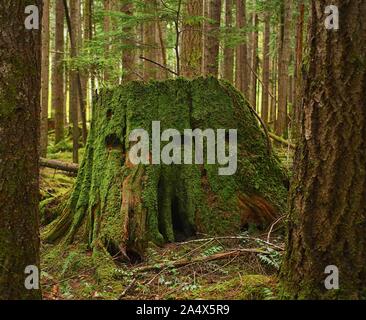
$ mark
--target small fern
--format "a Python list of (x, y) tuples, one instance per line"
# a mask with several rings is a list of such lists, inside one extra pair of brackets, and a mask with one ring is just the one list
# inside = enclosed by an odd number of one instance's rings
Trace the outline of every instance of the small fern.
[(282, 258), (281, 254), (277, 251), (270, 248), (268, 248), (265, 250), (269, 253), (265, 254), (258, 254), (258, 258), (259, 258), (261, 262), (269, 266), (275, 268), (273, 269), (279, 270)]

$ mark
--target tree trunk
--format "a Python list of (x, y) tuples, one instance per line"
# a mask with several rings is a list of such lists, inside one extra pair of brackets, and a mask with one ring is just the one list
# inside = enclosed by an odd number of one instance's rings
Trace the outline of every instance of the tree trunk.
[[(365, 298), (366, 276), (366, 173), (365, 169), (366, 157), (366, 70), (363, 62), (366, 50), (366, 2), (362, 0), (347, 1), (337, 0), (332, 2), (339, 8), (341, 27), (337, 32), (324, 29), (324, 9), (329, 2), (324, 0), (312, 1), (312, 20), (310, 30), (310, 44), (309, 69), (304, 91), (304, 106), (301, 112), (300, 142), (296, 153), (295, 172), (291, 187), (290, 216), (287, 251), (282, 270), (282, 281), (285, 293), (291, 298), (316, 299), (356, 299)], [(327, 290), (323, 284), (326, 277), (325, 268), (330, 265), (336, 266), (339, 271), (339, 290)]]
[[(79, 113), (78, 109), (79, 105), (78, 88), (78, 79), (77, 70), (74, 68), (70, 70), (69, 76), (70, 82), (69, 97), (69, 104), (71, 120), (72, 125), (73, 147), (73, 162), (78, 164), (79, 160), (78, 152), (79, 146), (79, 137), (80, 135), (78, 123), (79, 123)], [(70, 34), (72, 41), (70, 41), (70, 49), (72, 58), (77, 56), (77, 49), (78, 29), (77, 27), (79, 18), (78, 11), (78, 7), (80, 4), (79, 0), (70, 1), (70, 10), (71, 30)]]
[(21, 0), (16, 1), (4, 0), (0, 2), (0, 21), (2, 22), (0, 36), (0, 135), (0, 217), (0, 300), (11, 299), (41, 299), (41, 290), (29, 290), (25, 288), (25, 267), (30, 266), (35, 266), (39, 268), (39, 202), (38, 157), (40, 113), (41, 56), (41, 31), (36, 29), (30, 30), (25, 28), (24, 22), (26, 17), (24, 10), (30, 4), (38, 6), (40, 22), (42, 13), (42, 1), (38, 0), (29, 1)]
[[(126, 38), (124, 39), (123, 43), (125, 46), (122, 53), (122, 70), (123, 72), (122, 81), (125, 82), (133, 81), (139, 79), (135, 73), (137, 68), (136, 63), (136, 49), (132, 48), (135, 46), (135, 34), (136, 30), (132, 27), (123, 27), (123, 31)], [(129, 16), (133, 16), (133, 4), (129, 2), (123, 5), (122, 6), (121, 11)]]
[[(103, 31), (105, 35), (104, 40), (104, 58), (107, 60), (109, 56), (110, 48), (110, 38), (109, 34), (111, 30), (111, 20), (108, 12), (111, 10), (111, 5), (110, 0), (103, 0), (104, 17), (103, 20)], [(110, 75), (108, 71), (109, 70), (104, 70), (104, 82), (108, 82), (110, 79)]]
[[(233, 83), (234, 79), (234, 50), (230, 44), (229, 45), (227, 38), (226, 40), (224, 50), (223, 74), (223, 78), (225, 79), (231, 83)], [(232, 17), (233, 11), (232, 13), (233, 0), (225, 0), (225, 26), (227, 29), (227, 37), (231, 37), (232, 21)]]
[[(102, 91), (94, 107), (95, 113), (89, 138), (74, 190), (60, 218), (46, 228), (44, 236), (47, 241), (55, 241), (64, 236), (65, 243), (72, 243), (75, 237), (85, 239), (96, 252), (103, 247), (118, 259), (143, 257), (149, 241), (159, 244), (183, 240), (198, 232), (224, 234), (239, 232), (240, 228), (251, 223), (259, 225), (271, 223), (284, 206), (287, 192), (283, 184), (283, 173), (272, 155), (268, 155), (268, 143), (252, 112), (238, 91), (228, 84), (211, 77), (191, 80), (180, 79), (175, 81), (133, 82), (128, 86), (118, 87), (108, 92)], [(237, 174), (230, 176), (219, 176), (217, 163), (206, 169), (199, 164), (145, 165), (132, 163), (129, 156), (132, 145), (128, 138), (133, 129), (144, 127), (152, 138), (151, 119), (161, 120), (162, 128), (221, 128), (224, 122), (230, 127), (238, 128), (238, 158), (246, 160), (238, 163)]]
[(294, 103), (292, 117), (292, 133), (295, 139), (297, 135), (299, 122), (301, 99), (300, 93), (302, 84), (301, 81), (301, 68), (303, 56), (303, 39), (304, 21), (305, 5), (301, 0), (298, 5), (298, 14), (299, 14), (297, 23), (296, 40), (296, 55), (295, 59), (294, 82)]
[[(155, 18), (156, 4), (155, 0), (148, 0), (145, 4), (145, 10), (144, 8), (146, 14), (150, 15), (149, 20), (143, 24), (143, 33), (144, 53), (144, 57), (155, 62), (156, 62), (157, 58), (156, 53), (157, 53), (156, 32), (156, 23)], [(151, 79), (156, 79), (158, 70), (156, 65), (147, 60), (144, 60), (144, 80), (147, 81)]]
[(264, 15), (264, 24), (263, 47), (263, 57), (262, 78), (263, 82), (262, 99), (261, 116), (263, 120), (266, 124), (268, 123), (269, 107), (269, 101), (270, 97), (269, 95), (270, 65), (270, 13), (266, 12)]
[(235, 84), (238, 90), (242, 92), (246, 96), (248, 95), (249, 83), (249, 69), (248, 62), (247, 41), (246, 30), (245, 32), (246, 24), (246, 0), (236, 0), (236, 18), (237, 28), (241, 29), (241, 37), (244, 41), (240, 44), (239, 44), (236, 50), (236, 68)]
[(185, 77), (192, 78), (196, 77), (201, 75), (202, 55), (202, 21), (197, 21), (197, 17), (201, 17), (204, 15), (203, 10), (203, 0), (188, 0), (186, 3), (184, 12), (185, 16), (182, 28), (182, 38), (181, 61), (181, 75)]
[(258, 25), (258, 17), (257, 13), (253, 13), (253, 26), (254, 30), (252, 34), (252, 46), (251, 73), (250, 71), (251, 77), (251, 91), (250, 98), (251, 104), (256, 110), (257, 100), (257, 82), (258, 60), (258, 29), (257, 31)]
[(60, 142), (64, 137), (64, 66), (63, 62), (64, 56), (64, 9), (62, 1), (56, 1), (55, 8), (55, 50), (52, 77), (52, 105), (55, 111), (55, 143)]
[(49, 0), (45, 0), (43, 4), (42, 31), (42, 51), (41, 84), (41, 114), (40, 137), (40, 151), (41, 155), (45, 157), (47, 155), (48, 135), (48, 112), (49, 84), (49, 52), (50, 46), (49, 17), (50, 4)]
[(280, 53), (279, 73), (278, 92), (278, 115), (275, 128), (277, 135), (281, 136), (285, 134), (287, 130), (288, 104), (287, 106), (288, 91), (289, 71), (291, 38), (290, 39), (291, 31), (292, 0), (285, 0), (283, 3), (283, 25), (281, 26)]
[(211, 21), (207, 24), (207, 35), (204, 48), (204, 65), (203, 69), (204, 71), (204, 75), (212, 75), (216, 77), (218, 76), (219, 64), (219, 49), (220, 41), (219, 36), (220, 30), (221, 8), (221, 0), (209, 0), (208, 7), (208, 17)]

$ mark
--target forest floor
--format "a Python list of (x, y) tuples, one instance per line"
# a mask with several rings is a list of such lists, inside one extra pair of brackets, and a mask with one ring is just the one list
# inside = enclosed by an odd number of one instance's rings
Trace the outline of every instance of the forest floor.
[[(92, 254), (85, 244), (77, 243), (68, 247), (46, 244), (41, 244), (41, 277), (44, 299), (157, 299), (232, 299), (249, 300), (276, 299), (277, 293), (278, 271), (284, 248), (283, 226), (279, 222), (272, 229), (260, 230), (251, 227), (239, 234), (228, 237), (211, 237), (202, 234), (182, 242), (168, 244), (163, 247), (151, 245), (143, 262), (136, 264), (116, 263), (115, 270), (105, 279), (101, 280), (96, 271), (98, 266), (92, 262)], [(75, 178), (55, 169), (41, 168), (41, 207), (56, 197), (67, 194), (72, 188)], [(68, 161), (72, 160), (72, 148), (69, 139), (54, 146), (52, 134), (50, 136), (50, 146), (48, 150), (48, 158)], [(290, 168), (292, 164), (292, 154), (289, 150), (276, 147), (277, 152), (285, 167)], [(43, 211), (40, 218), (44, 226), (52, 218), (52, 210)], [(80, 160), (84, 150), (80, 148)]]

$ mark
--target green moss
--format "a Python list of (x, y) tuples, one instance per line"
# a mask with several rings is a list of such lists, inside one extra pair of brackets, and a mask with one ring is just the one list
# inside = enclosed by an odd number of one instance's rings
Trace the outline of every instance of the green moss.
[[(253, 195), (259, 196), (279, 212), (285, 209), (286, 190), (283, 184), (284, 172), (275, 156), (268, 154), (267, 141), (252, 112), (248, 107), (241, 94), (230, 85), (214, 78), (199, 78), (192, 81), (181, 78), (174, 80), (130, 83), (110, 89), (105, 89), (99, 94), (93, 107), (93, 119), (84, 156), (72, 194), (68, 201), (66, 210), (60, 219), (47, 228), (46, 239), (55, 240), (67, 231), (66, 243), (71, 243), (75, 236), (81, 236), (92, 248), (98, 242), (111, 247), (143, 254), (148, 242), (152, 241), (158, 244), (179, 240), (180, 234), (189, 235), (195, 231), (211, 234), (225, 234), (238, 232), (242, 222), (242, 209), (238, 202), (238, 195), (243, 194), (248, 200)], [(238, 170), (234, 176), (218, 176), (219, 165), (141, 165), (133, 167), (128, 164), (128, 151), (131, 146), (128, 137), (131, 131), (138, 128), (143, 128), (151, 133), (151, 125), (154, 120), (161, 120), (161, 131), (172, 127), (183, 133), (183, 129), (238, 129)]]
[(185, 295), (183, 297), (187, 299), (230, 300), (260, 300), (273, 299), (275, 290), (276, 283), (274, 279), (270, 277), (262, 275), (242, 275), (241, 277), (237, 277), (211, 285), (205, 285), (194, 291)]

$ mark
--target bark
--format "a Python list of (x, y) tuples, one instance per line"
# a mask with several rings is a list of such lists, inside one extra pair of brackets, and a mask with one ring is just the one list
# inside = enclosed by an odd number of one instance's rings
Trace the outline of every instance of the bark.
[(295, 59), (294, 82), (294, 104), (292, 118), (292, 133), (296, 140), (298, 130), (299, 118), (300, 114), (301, 96), (300, 94), (302, 85), (301, 80), (301, 68), (303, 56), (303, 43), (304, 23), (305, 5), (301, 0), (298, 4), (298, 14), (299, 14), (297, 22), (296, 35), (296, 55)]
[[(78, 92), (78, 84), (77, 71), (75, 68), (71, 68), (69, 75), (69, 106), (72, 126), (73, 148), (73, 163), (79, 163), (79, 157), (78, 153), (79, 147), (79, 139), (80, 135), (78, 123), (79, 123), (78, 100), (79, 99)], [(77, 50), (76, 41), (78, 38), (78, 30), (77, 26), (78, 22), (78, 6), (80, 5), (79, 0), (75, 0), (70, 2), (70, 10), (71, 30), (69, 30), (70, 38), (70, 44), (71, 58), (76, 57), (78, 52)]]
[(246, 30), (245, 32), (246, 24), (246, 0), (236, 0), (236, 20), (237, 28), (241, 30), (241, 37), (243, 40), (243, 42), (239, 44), (236, 50), (236, 67), (235, 82), (236, 88), (240, 91), (246, 96), (248, 95), (249, 85), (249, 69), (248, 62), (247, 41)]
[[(192, 78), (196, 77), (201, 75), (202, 55), (202, 50), (203, 46), (202, 41), (202, 30), (203, 26), (201, 21), (196, 21), (197, 17), (203, 17), (203, 0), (188, 0), (185, 5), (184, 12), (185, 16), (182, 28), (182, 38), (181, 61), (181, 75), (185, 77)], [(192, 21), (192, 17), (194, 18)]]
[(41, 61), (41, 30), (27, 30), (24, 25), (25, 16), (24, 10), (27, 5), (35, 5), (39, 8), (40, 22), (42, 17), (42, 1), (38, 0), (27, 1), (23, 0), (16, 1), (4, 0), (0, 2), (0, 21), (2, 22), (0, 36), (0, 182), (0, 300), (11, 299), (41, 299), (41, 290), (26, 290), (25, 285), (25, 268), (30, 265), (39, 266), (39, 189), (38, 170), (40, 107)]
[[(123, 72), (122, 81), (127, 82), (135, 80), (139, 80), (135, 72), (137, 71), (136, 60), (136, 51), (133, 47), (135, 44), (135, 39), (136, 35), (135, 34), (136, 30), (132, 27), (128, 26), (123, 28), (124, 33), (125, 37), (124, 42), (125, 48), (123, 48), (122, 59), (122, 64)], [(122, 6), (121, 11), (129, 16), (133, 16), (133, 5), (130, 1)]]
[[(229, 45), (228, 40), (227, 39), (225, 45), (224, 49), (224, 53), (223, 78), (230, 82), (231, 83), (233, 83), (234, 79), (234, 50), (230, 44)], [(232, 17), (233, 12), (232, 11), (233, 4), (233, 0), (225, 0), (225, 26), (227, 30), (227, 37), (231, 36), (232, 26), (233, 26)]]
[(208, 0), (208, 17), (211, 21), (207, 23), (206, 32), (207, 32), (206, 39), (204, 47), (204, 63), (203, 70), (204, 75), (209, 75), (218, 76), (219, 64), (219, 47), (220, 43), (219, 36), (220, 30), (221, 8), (222, 0)]
[(257, 100), (257, 81), (258, 59), (258, 30), (257, 32), (258, 24), (258, 15), (255, 13), (253, 13), (253, 26), (254, 30), (252, 34), (252, 45), (251, 74), (251, 89), (250, 98), (251, 104), (256, 110)]
[(64, 9), (62, 1), (56, 1), (55, 8), (55, 51), (52, 76), (52, 105), (55, 111), (55, 143), (60, 142), (64, 137), (64, 102), (64, 62), (63, 64), (65, 46), (64, 48)]
[(280, 55), (278, 87), (278, 114), (276, 123), (275, 128), (277, 135), (281, 136), (285, 134), (287, 130), (288, 104), (288, 94), (289, 68), (290, 58), (291, 50), (290, 52), (291, 40), (290, 42), (291, 28), (292, 4), (292, 0), (287, 0), (283, 2), (283, 24), (281, 27), (282, 33), (281, 31), (280, 48)]
[(270, 13), (266, 11), (264, 18), (264, 24), (263, 47), (263, 57), (262, 78), (263, 82), (262, 99), (261, 116), (266, 125), (268, 124), (269, 108), (269, 101), (270, 97), (269, 93), (270, 77)]
[[(149, 15), (148, 21), (143, 24), (143, 29), (144, 57), (148, 59), (156, 62), (157, 58), (156, 52), (157, 54), (156, 29), (156, 20), (155, 18), (156, 4), (155, 0), (147, 0), (145, 6), (145, 13)], [(151, 79), (156, 79), (158, 70), (159, 71), (158, 67), (147, 60), (143, 60), (144, 67), (143, 65), (144, 75), (144, 80), (147, 81)]]
[[(111, 30), (111, 20), (108, 12), (111, 10), (111, 0), (103, 0), (104, 17), (103, 22), (103, 31), (105, 36), (104, 39), (105, 44), (104, 45), (104, 58), (107, 60), (109, 56), (110, 48), (110, 43), (111, 39), (109, 34)], [(110, 74), (108, 70), (104, 70), (104, 81), (107, 82), (110, 80)]]
[(42, 29), (42, 50), (41, 83), (41, 114), (40, 137), (40, 152), (42, 156), (46, 156), (47, 152), (48, 138), (48, 109), (49, 87), (49, 51), (50, 47), (49, 16), (50, 4), (49, 0), (45, 0), (43, 4)]
[[(287, 252), (282, 270), (282, 281), (285, 293), (291, 298), (316, 299), (356, 299), (365, 298), (366, 276), (366, 171), (364, 170), (366, 161), (366, 71), (364, 62), (364, 56), (366, 49), (366, 2), (362, 0), (345, 1), (337, 0), (332, 2), (339, 8), (341, 27), (338, 31), (324, 29), (324, 9), (328, 2), (323, 0), (316, 0), (311, 3), (312, 19), (310, 29), (310, 49), (308, 77), (305, 84), (304, 106), (301, 112), (300, 142), (296, 154), (294, 173), (291, 189), (289, 226), (287, 245)], [(336, 265), (339, 271), (339, 290), (327, 290), (324, 285), (325, 269), (329, 265)]]

